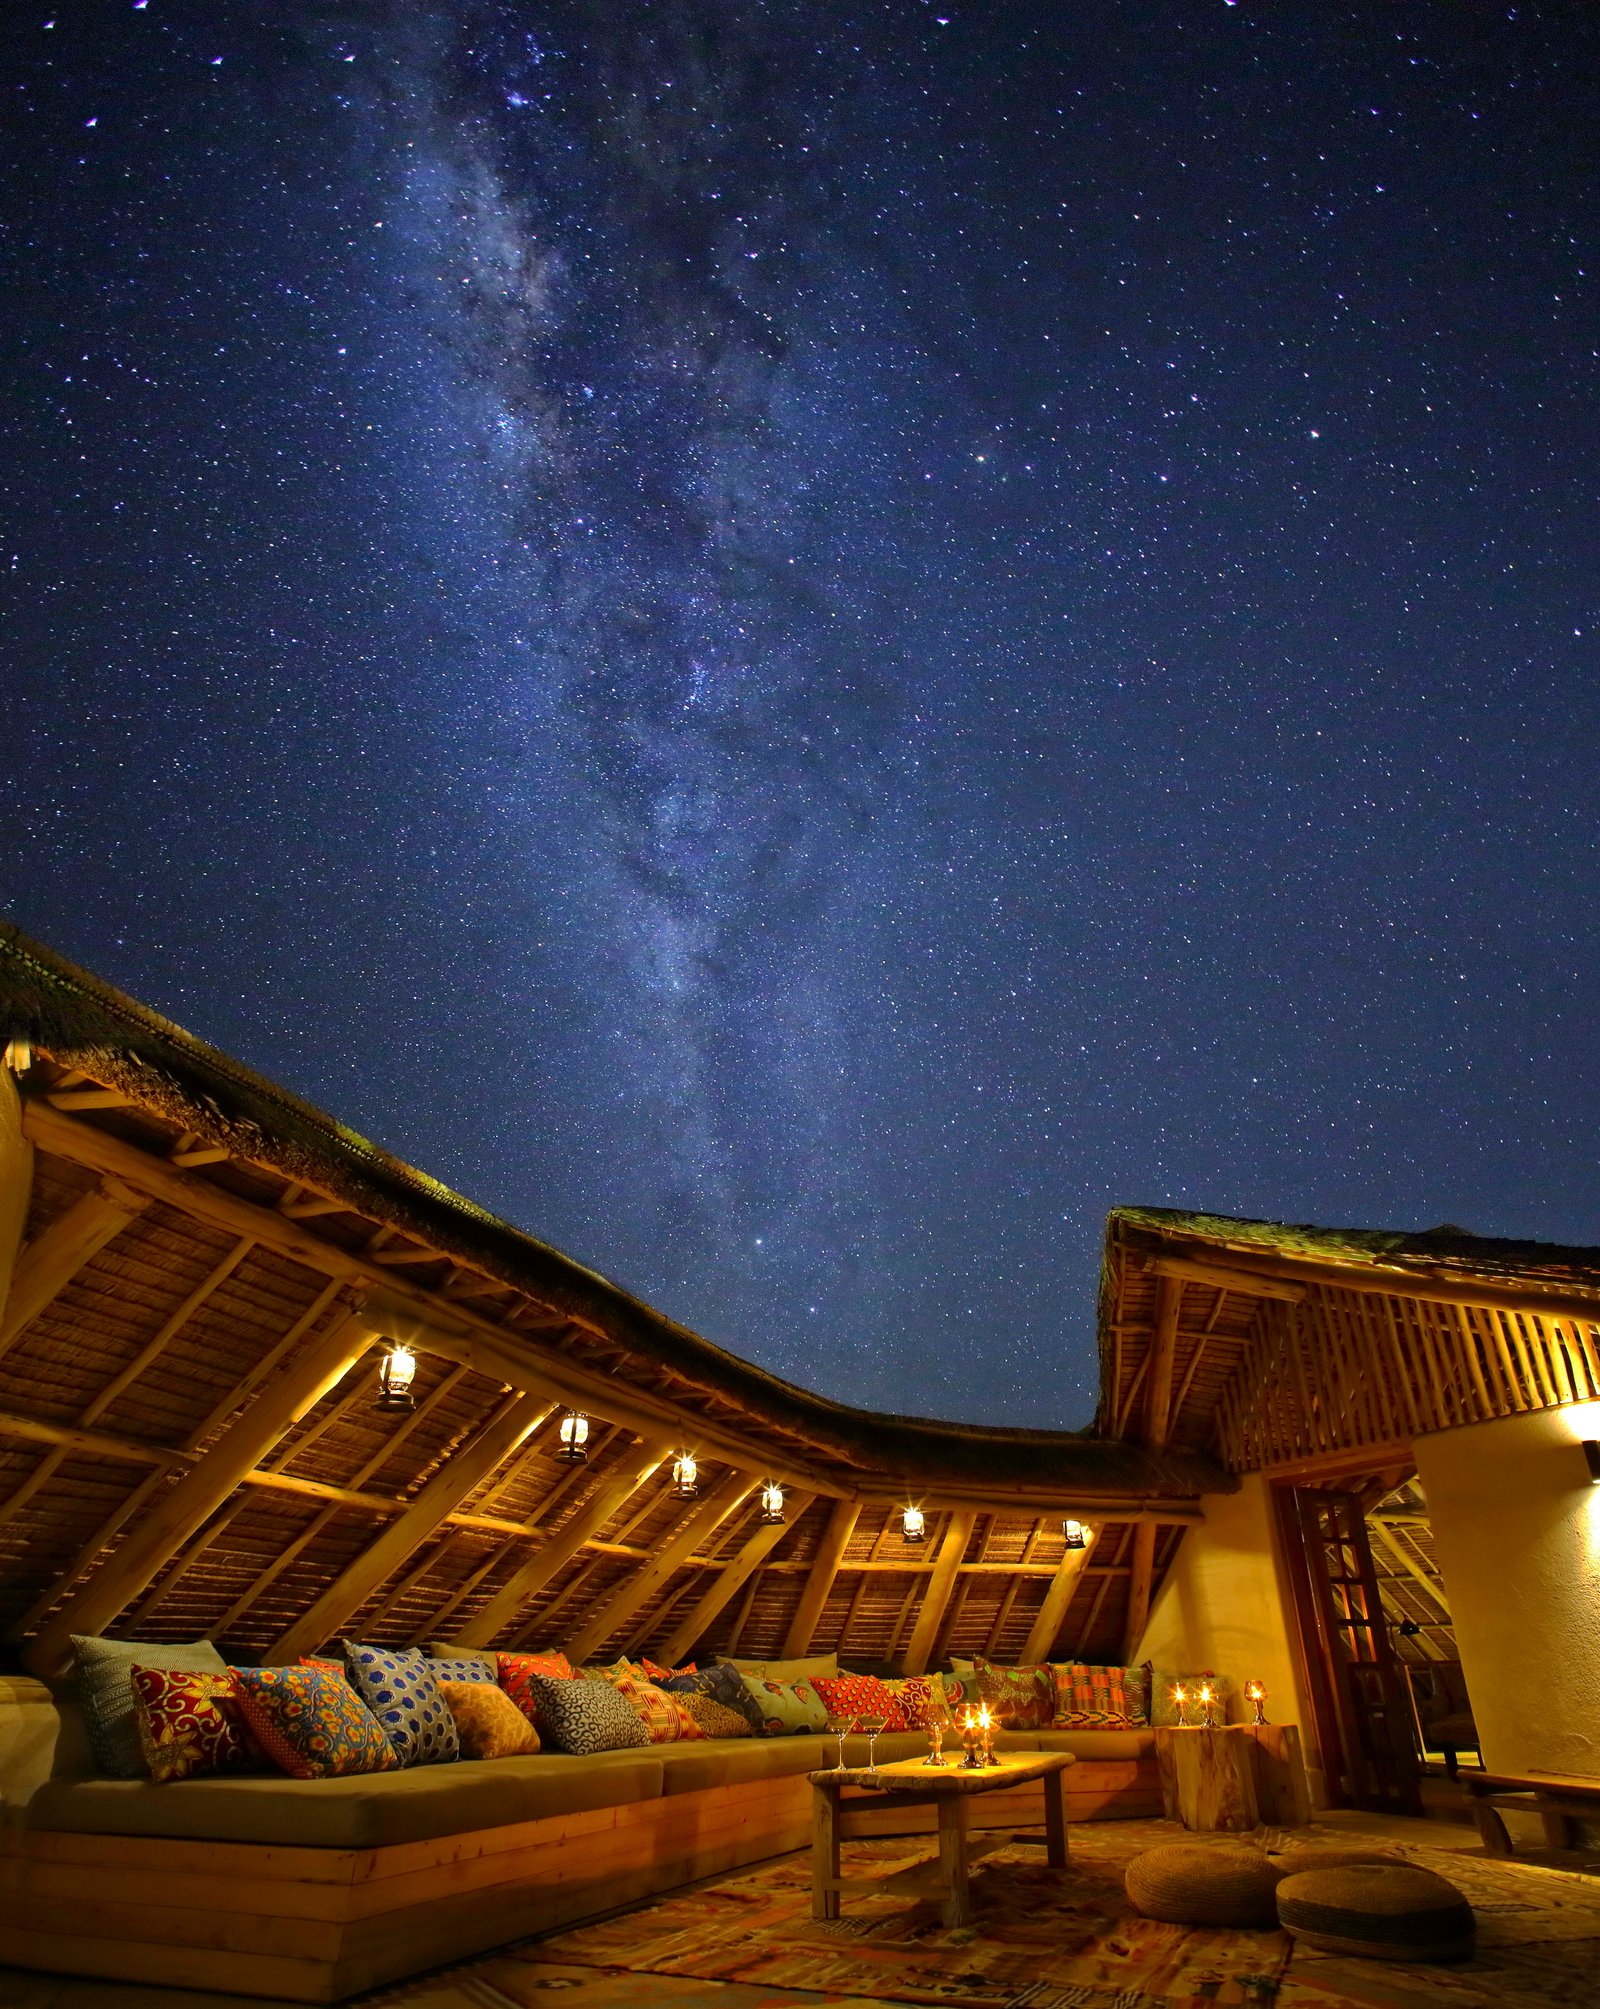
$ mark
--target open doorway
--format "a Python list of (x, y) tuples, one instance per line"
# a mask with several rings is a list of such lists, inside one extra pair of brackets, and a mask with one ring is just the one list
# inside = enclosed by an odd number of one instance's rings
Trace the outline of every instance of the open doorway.
[(1461, 1762), (1479, 1764), (1477, 1733), (1455, 1638), (1447, 1594), (1436, 1557), (1426, 1499), (1413, 1476), (1383, 1494), (1365, 1511), (1376, 1575), (1390, 1640), (1406, 1685), (1418, 1749), (1426, 1772), (1442, 1771), (1453, 1779)]

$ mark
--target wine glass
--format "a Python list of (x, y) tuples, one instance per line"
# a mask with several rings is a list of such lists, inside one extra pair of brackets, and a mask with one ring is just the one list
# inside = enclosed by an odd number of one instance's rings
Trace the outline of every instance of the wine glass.
[(826, 1726), (828, 1733), (836, 1736), (838, 1740), (838, 1757), (835, 1769), (841, 1771), (845, 1770), (844, 1747), (844, 1739), (857, 1727), (857, 1717), (853, 1714), (834, 1713), (828, 1717)]
[(857, 1720), (857, 1727), (868, 1736), (868, 1771), (875, 1776), (876, 1772), (875, 1755), (875, 1746), (878, 1737), (887, 1726), (888, 1719), (885, 1714), (862, 1714)]

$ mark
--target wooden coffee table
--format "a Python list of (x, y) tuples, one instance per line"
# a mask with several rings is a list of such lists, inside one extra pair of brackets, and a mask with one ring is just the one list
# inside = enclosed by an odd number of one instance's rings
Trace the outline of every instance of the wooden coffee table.
[[(974, 1796), (1041, 1779), (1044, 1785), (1047, 1862), (1058, 1869), (1069, 1865), (1064, 1773), (1076, 1760), (1066, 1753), (999, 1754), (988, 1768), (965, 1769), (957, 1758), (941, 1769), (916, 1759), (869, 1767), (822, 1770), (808, 1775), (813, 1788), (813, 1917), (821, 1921), (839, 1917), (841, 1892), (893, 1888), (913, 1895), (940, 1895), (945, 1926), (964, 1926), (972, 1917), (970, 1870), (974, 1855), (969, 1842), (970, 1807)], [(862, 1877), (840, 1877), (840, 1794), (847, 1787), (892, 1794), (902, 1804), (937, 1806), (940, 1879), (936, 1882)]]

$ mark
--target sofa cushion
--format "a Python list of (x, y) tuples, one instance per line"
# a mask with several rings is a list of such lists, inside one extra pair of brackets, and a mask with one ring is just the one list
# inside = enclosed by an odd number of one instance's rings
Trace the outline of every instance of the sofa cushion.
[(755, 1734), (747, 1716), (719, 1701), (710, 1694), (694, 1690), (684, 1690), (679, 1697), (682, 1704), (708, 1739), (750, 1738)]
[(1050, 1729), (1018, 1736), (1010, 1742), (1013, 1749), (1024, 1746), (1041, 1750), (1069, 1752), (1081, 1761), (1132, 1762), (1153, 1754), (1155, 1747), (1154, 1732), (1148, 1727), (1124, 1729), (1087, 1728), (1083, 1729)]
[(626, 1751), (579, 1759), (544, 1754), (313, 1781), (248, 1776), (204, 1778), (159, 1787), (148, 1781), (53, 1780), (40, 1787), (29, 1806), (30, 1826), (58, 1831), (339, 1848), (364, 1848), (416, 1841), (657, 1798), (662, 1790), (662, 1766), (650, 1752)]
[(534, 1676), (547, 1676), (554, 1679), (574, 1679), (575, 1673), (565, 1653), (555, 1652), (529, 1654), (501, 1652), (496, 1655), (499, 1684), (541, 1733), (547, 1736), (548, 1724), (541, 1716), (533, 1682)]
[(453, 1761), (460, 1750), (454, 1719), (444, 1701), (428, 1660), (416, 1649), (393, 1650), (349, 1641), (346, 1645), (346, 1673), (364, 1702), (378, 1719), (402, 1766)]
[(151, 1669), (136, 1664), (130, 1671), (140, 1737), (148, 1775), (158, 1783), (174, 1782), (194, 1776), (260, 1767), (262, 1761), (237, 1705), (236, 1678), (232, 1669), (222, 1671)]
[(74, 1635), (76, 1690), (95, 1759), (102, 1771), (116, 1778), (144, 1778), (145, 1767), (130, 1676), (133, 1664), (159, 1669), (198, 1670), (220, 1673), (226, 1671), (226, 1662), (209, 1639), (182, 1644), (129, 1641)]
[(541, 1749), (538, 1731), (507, 1694), (496, 1685), (470, 1680), (456, 1681), (443, 1680), (439, 1684), (441, 1696), (455, 1721), (462, 1758), (480, 1760), (534, 1753)]
[(637, 1713), (617, 1690), (604, 1680), (570, 1680), (535, 1674), (527, 1681), (535, 1707), (534, 1718), (546, 1746), (584, 1758), (601, 1752), (649, 1745), (649, 1733)]
[(253, 1738), (270, 1763), (292, 1779), (311, 1780), (386, 1772), (396, 1767), (399, 1761), (376, 1718), (343, 1675), (312, 1667), (239, 1669), (236, 1673), (237, 1706)]
[(830, 1765), (837, 1748), (834, 1738), (790, 1737), (707, 1740), (695, 1743), (661, 1746), (651, 1752), (663, 1762), (663, 1793), (669, 1797), (758, 1779), (799, 1776)]
[(815, 1676), (810, 1678), (810, 1685), (821, 1699), (830, 1719), (872, 1717), (889, 1730), (905, 1730), (912, 1726), (900, 1699), (879, 1677), (863, 1674), (842, 1674), (838, 1676)]
[(742, 1677), (744, 1687), (760, 1718), (758, 1734), (770, 1736), (813, 1734), (826, 1730), (829, 1711), (808, 1678), (789, 1682), (746, 1675)]
[(743, 1676), (752, 1676), (757, 1679), (793, 1683), (820, 1674), (835, 1677), (840, 1671), (837, 1655), (819, 1655), (785, 1660), (761, 1661), (726, 1657), (716, 1663), (733, 1667)]
[(462, 1652), (443, 1656), (424, 1656), (424, 1663), (432, 1673), (437, 1682), (470, 1682), (486, 1685), (498, 1684), (497, 1660), (493, 1654), (473, 1654)]
[(660, 1684), (668, 1693), (698, 1692), (709, 1697), (743, 1717), (753, 1734), (764, 1735), (764, 1717), (745, 1681), (731, 1663), (718, 1663), (691, 1674), (681, 1674), (668, 1677)]
[(629, 1704), (645, 1727), (649, 1740), (653, 1745), (703, 1741), (707, 1735), (679, 1695), (670, 1693), (650, 1681), (623, 1676), (614, 1683), (616, 1691)]
[(1143, 1709), (1131, 1704), (1125, 1687), (1127, 1670), (1123, 1666), (1069, 1662), (1048, 1664), (1054, 1684), (1055, 1703), (1053, 1723), (1044, 1727), (1077, 1728), (1128, 1728), (1143, 1720)]

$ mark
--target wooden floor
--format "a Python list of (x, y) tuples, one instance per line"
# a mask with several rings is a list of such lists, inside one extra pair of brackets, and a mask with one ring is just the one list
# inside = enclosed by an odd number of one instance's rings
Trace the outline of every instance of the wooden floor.
[[(548, 1990), (552, 2001), (570, 1993), (588, 2009), (643, 2009), (646, 2003), (668, 2009), (834, 2009), (905, 2009), (873, 1998), (657, 1975), (611, 1974), (553, 1963), (528, 1963), (523, 1970), (538, 1992)], [(0, 2009), (303, 2009), (303, 2005), (246, 2002), (241, 1996), (37, 1975), (0, 1967)], [(1482, 1850), (1475, 1828), (1454, 1817), (1459, 1804), (1453, 1792), (1441, 1798), (1428, 1819), (1358, 1813), (1322, 1813), (1317, 1826), (1325, 1838), (1329, 1829), (1346, 1832), (1352, 1840), (1414, 1843), (1481, 1856)], [(462, 1992), (466, 1968), (442, 1970), (435, 1985), (425, 1977), (352, 2000), (357, 2005), (403, 2004), (405, 2009), (455, 2009), (481, 2000), (477, 1991)], [(1600, 1875), (1600, 1850), (1556, 1853), (1539, 1850), (1530, 1831), (1517, 1858), (1532, 1864)], [(1276, 2009), (1322, 2009), (1327, 1998), (1320, 1988), (1308, 1994), (1291, 1969), (1277, 1998)], [(1436, 1999), (1425, 1969), (1409, 1969), (1407, 2002), (1427, 2003)], [(495, 2009), (501, 1998), (493, 1990), (481, 1994), (482, 2009)], [(1436, 1996), (1442, 2009), (1453, 1999), (1444, 1981)], [(1431, 1970), (1445, 1978), (1450, 1969)]]

